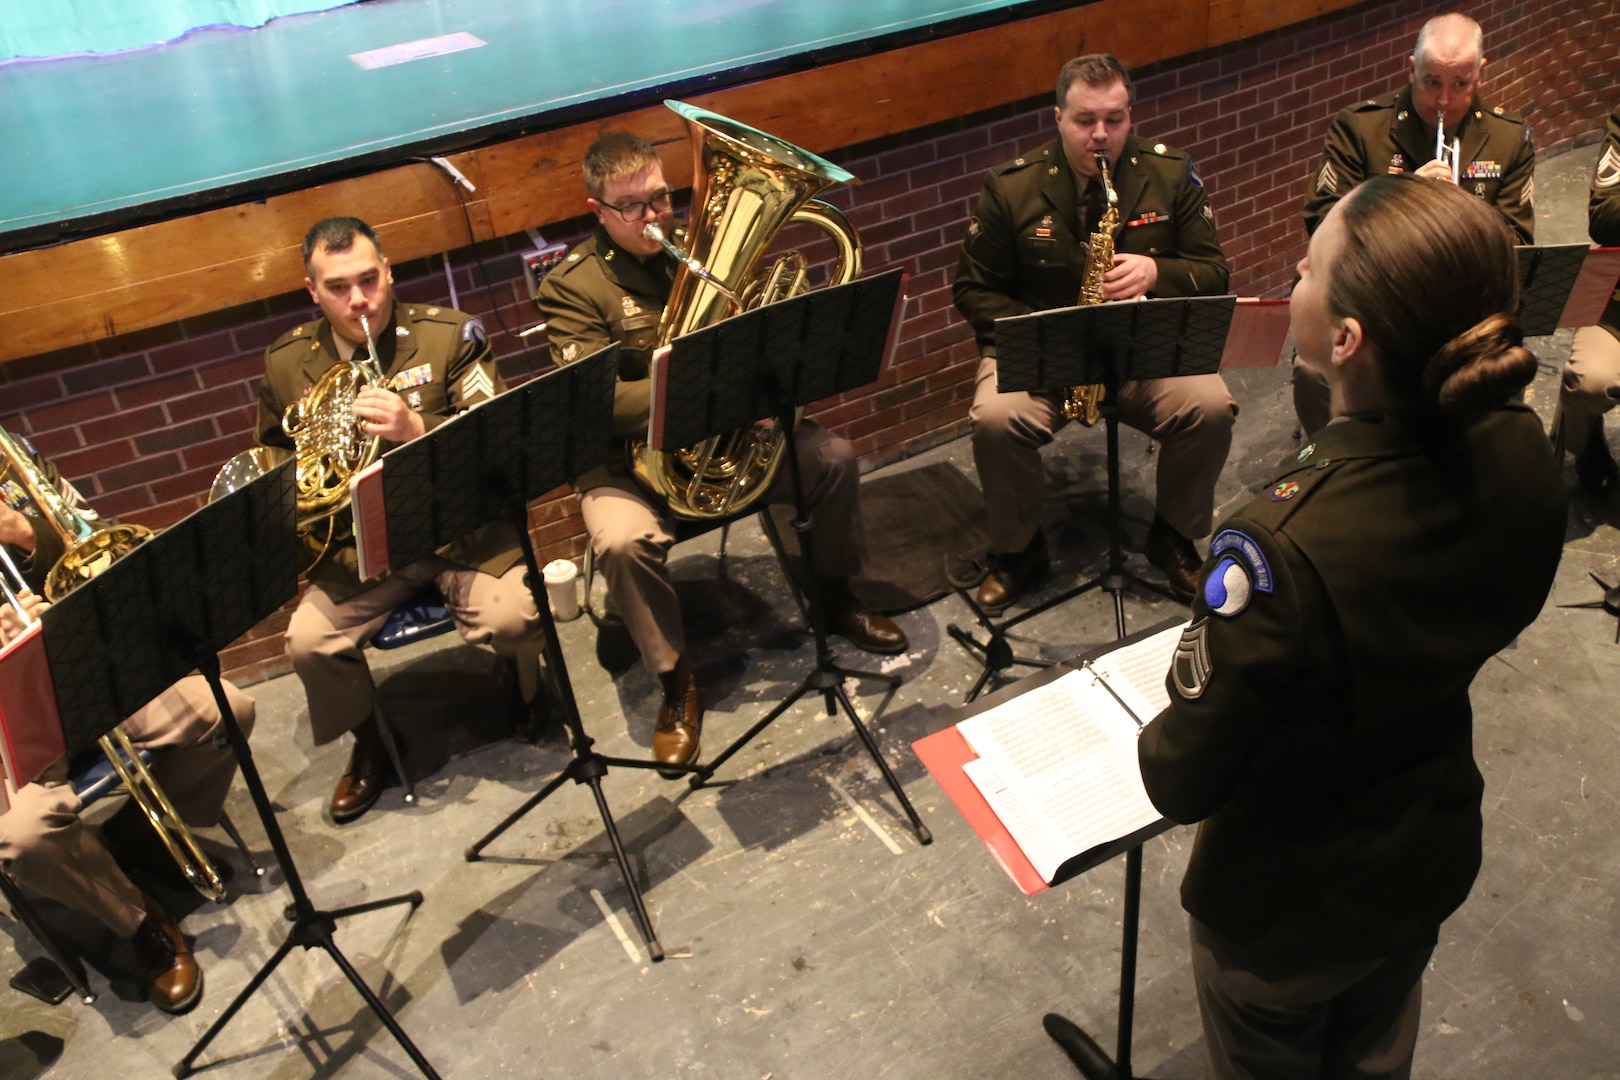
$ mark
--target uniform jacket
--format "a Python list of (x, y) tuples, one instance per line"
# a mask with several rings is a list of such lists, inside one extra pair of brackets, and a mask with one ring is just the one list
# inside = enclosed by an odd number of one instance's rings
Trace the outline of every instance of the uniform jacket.
[[(1606, 136), (1590, 187), (1589, 214), (1589, 229), (1592, 240), (1602, 246), (1620, 246), (1620, 106), (1617, 106), (1608, 119)], [(1620, 340), (1620, 288), (1617, 288), (1601, 320), (1601, 325)]]
[[(1411, 173), (1435, 158), (1435, 130), (1424, 122), (1413, 107), (1410, 84), (1399, 91), (1342, 108), (1333, 121), (1303, 210), (1307, 232), (1313, 234), (1334, 203), (1358, 184), (1379, 172)], [(1488, 105), (1476, 96), (1464, 121), (1453, 135), (1461, 141), (1459, 185), (1495, 206), (1509, 222), (1523, 245), (1534, 242), (1533, 180), (1534, 154), (1528, 125), (1519, 115)]]
[(1148, 794), (1163, 814), (1179, 823), (1201, 822), (1182, 886), (1183, 907), (1216, 932), (1281, 965), (1370, 959), (1436, 942), (1438, 926), (1465, 899), (1480, 866), (1482, 778), (1473, 759), (1469, 686), (1479, 668), (1535, 618), (1546, 599), (1560, 555), (1565, 523), (1563, 487), (1542, 426), (1532, 411), (1514, 404), (1461, 429), (1430, 417), (1414, 425), (1397, 416), (1334, 421), (1286, 463), (1275, 481), (1217, 532), (1168, 682), (1171, 705), (1144, 730), (1137, 749)]
[[(989, 171), (964, 242), (953, 291), (957, 307), (973, 327), (982, 353), (994, 356), (994, 319), (1077, 304), (1091, 234), (1097, 223), (1083, 221), (1078, 199), (1085, 186), (1073, 173), (1058, 139)], [(1228, 271), (1202, 183), (1188, 154), (1131, 135), (1110, 178), (1116, 190), (1121, 224), (1115, 238), (1115, 252), (1152, 256), (1159, 266), (1154, 298), (1223, 294), (1227, 289)]]
[(609, 462), (578, 477), (574, 485), (581, 492), (600, 486), (628, 487), (639, 492), (629, 477), (622, 440), (645, 436), (650, 413), (649, 365), (656, 343), (658, 325), (670, 292), (677, 263), (663, 251), (644, 261), (614, 244), (600, 225), (591, 236), (574, 248), (560, 265), (543, 279), (535, 299), (547, 324), (552, 360), (560, 366), (580, 360), (617, 341), (621, 346), (613, 416), (613, 434), (619, 441)]
[[(456, 413), (504, 391), (486, 335), (477, 319), (449, 309), (396, 302), (393, 319), (376, 334), (379, 365), (395, 388), (431, 430)], [(324, 318), (298, 326), (275, 341), (266, 351), (266, 373), (259, 389), (258, 439), (261, 444), (295, 449), (281, 422), (287, 406), (300, 399), (329, 368), (341, 362), (329, 323)], [(520, 541), (507, 524), (493, 522), (438, 552), (451, 562), (499, 576), (521, 559)], [(354, 543), (345, 526), (343, 539), (310, 571), (308, 577), (338, 603), (363, 590)], [(385, 452), (395, 445), (384, 440), (381, 450)]]
[[(27, 518), (34, 534), (34, 549), (30, 554), (15, 546), (6, 545), (6, 552), (16, 564), (31, 591), (43, 595), (45, 582), (51, 569), (67, 550), (60, 533), (47, 520), (45, 515), (28, 493), (28, 489), (6, 459), (0, 456), (0, 500)], [(102, 527), (94, 511), (86, 507), (78, 491), (61, 476), (55, 466), (20, 436), (13, 435), (39, 471), (63, 498), (68, 507), (82, 515), (95, 527)]]

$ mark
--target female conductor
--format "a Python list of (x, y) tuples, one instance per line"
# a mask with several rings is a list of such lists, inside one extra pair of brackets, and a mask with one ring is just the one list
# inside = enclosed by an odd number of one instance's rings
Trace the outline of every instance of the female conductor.
[(1219, 1077), (1408, 1077), (1416, 1038), (1423, 974), (1443, 920), (1465, 900), (1480, 866), (1483, 780), (1473, 758), (1469, 686), (1478, 669), (1538, 616), (1553, 581), (1565, 528), (1563, 485), (1541, 423), (1517, 398), (1537, 370), (1515, 321), (1519, 289), (1512, 238), (1493, 209), (1452, 184), (1392, 175), (1369, 179), (1335, 207), (1311, 240), (1290, 307), (1300, 359), (1330, 382), (1333, 421), (1287, 461), (1274, 481), (1217, 532), (1169, 678), (1171, 705), (1144, 730), (1138, 747), (1143, 778), (1154, 805), (1175, 822), (1201, 822), (1181, 889), (1190, 920), (1195, 981), (1214, 1074)]

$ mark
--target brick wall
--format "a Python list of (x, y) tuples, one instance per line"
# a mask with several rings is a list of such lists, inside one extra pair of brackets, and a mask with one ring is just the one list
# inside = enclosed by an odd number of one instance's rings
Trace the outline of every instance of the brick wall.
[[(0, 365), (0, 425), (34, 439), (104, 515), (161, 528), (199, 506), (218, 464), (251, 442), (263, 348), (284, 330), (314, 313), (302, 291), (100, 343)], [(1338, 106), (1398, 86), (1417, 27), (1451, 3), (1380, 2), (1138, 72), (1136, 132), (1192, 151), (1209, 189), (1237, 293), (1277, 295), (1286, 287), (1305, 244), (1298, 211), (1327, 125)], [(1041, 98), (829, 154), (865, 182), (830, 196), (861, 229), (869, 270), (903, 266), (911, 276), (895, 362), (874, 385), (817, 409), (818, 419), (852, 439), (868, 467), (900, 459), (963, 434), (975, 356), (970, 332), (951, 306), (950, 283), (961, 236), (985, 169), (1051, 137), (1050, 99)], [(1620, 3), (1488, 1), (1467, 9), (1486, 28), (1488, 98), (1529, 118), (1543, 156), (1596, 140), (1616, 96), (1611, 59), (1620, 52)], [(536, 373), (540, 361), (511, 334), (537, 320), (525, 293), (517, 255), (530, 241), (522, 235), (450, 254), (459, 306), (485, 319), (509, 384)], [(583, 533), (573, 498), (561, 490), (531, 506), (530, 524), (543, 558), (582, 553)], [(285, 671), (278, 637), (285, 611), (233, 648), (224, 660), (233, 677), (245, 682)], [(443, 258), (396, 267), (397, 291), (408, 302), (450, 303)], [(541, 225), (548, 240), (573, 241), (586, 233), (586, 221)], [(826, 243), (812, 239), (806, 246), (813, 258), (825, 254)]]

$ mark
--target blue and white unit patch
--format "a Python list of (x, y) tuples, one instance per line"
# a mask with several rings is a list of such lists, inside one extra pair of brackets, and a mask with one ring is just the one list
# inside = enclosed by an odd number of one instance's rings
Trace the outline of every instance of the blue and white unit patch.
[(1256, 592), (1268, 593), (1272, 591), (1272, 573), (1264, 553), (1256, 541), (1239, 530), (1226, 529), (1216, 535), (1211, 544), (1211, 556), (1216, 558), (1216, 565), (1203, 582), (1204, 599), (1213, 614), (1234, 617), (1245, 609)]

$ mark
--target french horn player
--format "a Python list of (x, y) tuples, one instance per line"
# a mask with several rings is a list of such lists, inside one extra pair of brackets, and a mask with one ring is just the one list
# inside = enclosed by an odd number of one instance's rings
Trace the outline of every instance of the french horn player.
[[(434, 305), (396, 303), (391, 269), (370, 226), (354, 217), (333, 217), (312, 225), (303, 240), (304, 284), (322, 315), (285, 333), (268, 347), (259, 395), (258, 442), (298, 455), (300, 519), (305, 517), (306, 499), (326, 502), (320, 492), (345, 489), (353, 449), (384, 451), (407, 441), (504, 390), (485, 331), (475, 317)], [(371, 809), (392, 773), (374, 709), (374, 686), (362, 649), (393, 610), (430, 585), (437, 585), (464, 640), (487, 645), (515, 662), (525, 709), (518, 728), (532, 737), (543, 722), (539, 664), (542, 638), (538, 613), (526, 584), (519, 537), (507, 523), (492, 523), (429, 556), (373, 581), (361, 581), (345, 502), (324, 506), (333, 527), (307, 577), (309, 584), (292, 615), (286, 634), (286, 650), (305, 689), (314, 743), (320, 745), (354, 732), (350, 761), (334, 789), (329, 809), (336, 824), (352, 821)]]
[[(1101, 279), (1104, 301), (1223, 294), (1229, 275), (1202, 182), (1188, 154), (1131, 134), (1131, 79), (1117, 57), (1096, 53), (1067, 62), (1057, 80), (1054, 116), (1058, 137), (990, 171), (967, 229), (954, 288), (955, 303), (975, 332), (981, 355), (971, 416), (974, 457), (989, 513), (990, 570), (978, 589), (977, 602), (993, 615), (1005, 610), (1045, 573), (1049, 560), (1041, 525), (1045, 478), (1039, 452), (1065, 424), (1058, 393), (998, 393), (994, 320), (1078, 304), (1088, 252), (1087, 241), (1107, 212), (1098, 155), (1109, 163), (1119, 222), (1112, 263)], [(1236, 406), (1219, 374), (1125, 382), (1115, 403), (1120, 421), (1158, 440), (1156, 513), (1143, 548), (1180, 597), (1191, 597), (1201, 560), (1193, 541), (1211, 532), (1216, 482), (1230, 448)]]
[[(10, 793), (10, 808), (0, 816), (0, 865), (16, 880), (63, 905), (91, 917), (131, 943), (149, 1001), (170, 1014), (190, 1010), (202, 996), (203, 976), (186, 937), (161, 903), (129, 877), (132, 871), (142, 881), (177, 891), (189, 889), (168, 850), (131, 801), (121, 808), (96, 832), (83, 823), (66, 760), (58, 760), (35, 780)], [(207, 682), (195, 674), (179, 681), (119, 725), (135, 746), (165, 751), (150, 766), (178, 817), (193, 828), (216, 825), (237, 767), (233, 753), (214, 742), (223, 722)], [(0, 458), (0, 562), (0, 574), (16, 570), (21, 580), (6, 582), (23, 612), (6, 603), (0, 606), (0, 639), (8, 641), (45, 609), (44, 583), (67, 549), (66, 539), (39, 500), (57, 501), (74, 516), (95, 520), (72, 485), (22, 438), (0, 431), (5, 452)], [(226, 697), (244, 732), (251, 732), (256, 714), (253, 698), (225, 682)]]
[[(536, 300), (548, 327), (552, 358), (560, 365), (580, 360), (616, 341), (621, 347), (612, 430), (620, 444), (645, 436), (649, 417), (649, 365), (654, 352), (691, 322), (670, 298), (691, 295), (694, 273), (658, 240), (680, 239), (688, 250), (732, 248), (730, 237), (711, 244), (721, 219), (751, 236), (772, 233), (843, 172), (815, 158), (804, 171), (786, 164), (786, 158), (803, 164), (811, 155), (723, 117), (680, 106), (691, 128), (697, 166), (693, 215), (688, 237), (677, 235), (670, 191), (656, 150), (632, 133), (605, 133), (589, 147), (582, 164), (588, 208), (596, 219), (596, 230), (541, 281)], [(621, 445), (612, 458), (576, 479), (587, 532), (614, 606), (622, 616), (648, 670), (660, 679), (663, 695), (653, 735), (654, 757), (668, 766), (698, 761), (703, 704), (666, 558), (674, 539), (674, 516), (696, 516), (702, 508), (673, 504), (668, 490), (652, 491), (638, 481)], [(906, 636), (890, 618), (866, 609), (848, 585), (862, 568), (867, 546), (857, 497), (858, 465), (852, 444), (806, 419), (792, 432), (810, 511), (817, 574), (827, 601), (828, 629), (868, 652), (899, 653), (907, 647)], [(760, 482), (746, 497), (791, 502), (791, 486), (785, 472)], [(743, 186), (753, 195), (766, 191), (754, 216), (730, 199)], [(703, 127), (704, 123), (744, 135), (750, 147)], [(765, 272), (751, 257), (734, 260), (734, 270)], [(747, 297), (747, 282), (733, 279), (726, 290)], [(858, 243), (849, 238), (849, 258), (858, 268)], [(712, 314), (716, 320), (738, 309), (723, 305)], [(775, 147), (779, 161), (760, 150)]]

